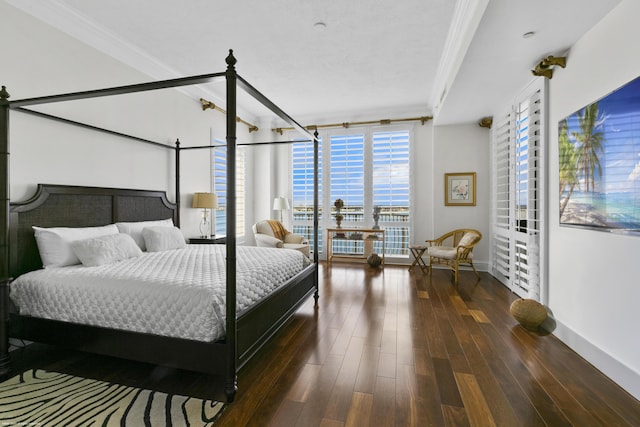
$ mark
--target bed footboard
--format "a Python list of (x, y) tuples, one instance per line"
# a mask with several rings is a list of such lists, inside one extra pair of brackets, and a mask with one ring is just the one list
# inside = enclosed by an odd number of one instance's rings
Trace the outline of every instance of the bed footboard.
[(308, 298), (312, 294), (316, 293), (316, 282), (315, 277), (316, 265), (312, 264), (288, 283), (261, 301), (239, 317), (237, 329), (238, 363), (238, 370), (247, 363), (250, 358), (276, 333)]

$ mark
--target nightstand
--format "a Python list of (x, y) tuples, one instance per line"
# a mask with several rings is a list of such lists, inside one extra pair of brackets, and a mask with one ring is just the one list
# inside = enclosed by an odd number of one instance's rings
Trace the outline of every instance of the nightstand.
[(226, 242), (226, 236), (213, 236), (215, 237), (207, 238), (198, 237), (196, 238), (190, 238), (189, 241), (190, 244), (225, 244)]

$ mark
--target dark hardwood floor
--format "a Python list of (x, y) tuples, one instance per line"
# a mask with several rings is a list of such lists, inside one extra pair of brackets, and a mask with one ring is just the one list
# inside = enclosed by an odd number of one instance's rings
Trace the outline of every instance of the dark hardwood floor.
[[(220, 426), (462, 426), (640, 426), (640, 403), (550, 334), (530, 332), (518, 326), (509, 313), (510, 302), (518, 298), (485, 272), (479, 281), (470, 271), (461, 272), (460, 285), (453, 286), (449, 272), (437, 270), (430, 276), (415, 268), (410, 272), (403, 266), (387, 266), (382, 270), (356, 265), (334, 263), (332, 267), (321, 266), (320, 302), (316, 309), (311, 298), (293, 318), (239, 374), (237, 400), (229, 406), (216, 424)], [(188, 395), (206, 395), (208, 378), (198, 374), (181, 372), (38, 345), (13, 352), (15, 370), (37, 367)]]

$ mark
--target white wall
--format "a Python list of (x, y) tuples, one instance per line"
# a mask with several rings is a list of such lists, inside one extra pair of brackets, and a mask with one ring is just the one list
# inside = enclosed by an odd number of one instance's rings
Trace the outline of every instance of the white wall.
[[(433, 194), (434, 198), (432, 202), (433, 228), (434, 234), (428, 238), (439, 236), (450, 230), (461, 228), (473, 228), (478, 230), (483, 234), (483, 238), (474, 249), (474, 265), (485, 272), (488, 268), (489, 256), (489, 241), (490, 181), (490, 151), (489, 147), (490, 137), (490, 131), (475, 124), (462, 125), (434, 126), (434, 149), (432, 158), (429, 164), (433, 171)], [(476, 206), (444, 206), (444, 173), (476, 172)], [(417, 182), (417, 187), (422, 188), (425, 183)]]
[[(33, 117), (13, 110), (10, 117), (11, 123), (10, 193), (12, 201), (24, 200), (32, 194), (37, 183), (84, 185), (166, 190), (171, 201), (175, 201), (174, 181), (175, 172), (173, 151)], [(4, 2), (0, 2), (0, 14), (4, 23), (0, 28), (0, 40), (11, 41), (4, 43), (0, 66), (0, 83), (6, 86), (11, 96), (10, 100), (152, 81), (148, 77), (21, 12)], [(173, 146), (176, 139), (180, 139), (183, 147), (209, 145), (212, 127), (220, 136), (225, 134), (225, 118), (221, 113), (209, 110), (203, 113), (199, 102), (172, 89), (139, 94), (48, 105), (45, 110), (80, 121), (88, 120), (93, 124)], [(182, 228), (187, 237), (197, 236), (201, 212), (190, 208), (193, 192), (210, 190), (209, 149), (182, 152), (181, 184)], [(238, 134), (246, 137), (246, 129), (239, 124)], [(221, 69), (212, 71), (223, 71), (225, 64), (220, 58)]]
[(433, 135), (434, 131), (433, 122), (429, 121), (422, 125), (417, 123), (414, 127), (411, 156), (411, 208), (410, 214), (413, 219), (413, 227), (411, 235), (411, 244), (424, 244), (425, 240), (434, 237), (433, 225), (434, 221), (434, 215), (433, 211), (434, 203), (434, 146)]
[(640, 399), (640, 340), (637, 336), (638, 308), (640, 301), (640, 264), (637, 257), (640, 252), (640, 237), (620, 235), (580, 229), (560, 227), (557, 215), (559, 211), (557, 125), (560, 120), (640, 75), (640, 55), (636, 55), (640, 31), (637, 19), (640, 15), (640, 3), (636, 0), (625, 0), (572, 47), (568, 55), (566, 69), (560, 69), (555, 72), (549, 88), (550, 101), (549, 198), (550, 219), (549, 254), (549, 305), (558, 328), (553, 333), (636, 397)]

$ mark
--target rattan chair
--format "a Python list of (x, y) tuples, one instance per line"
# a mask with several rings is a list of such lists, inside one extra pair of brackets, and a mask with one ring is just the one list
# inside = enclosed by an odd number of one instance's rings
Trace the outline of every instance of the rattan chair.
[(472, 261), (473, 253), (473, 247), (481, 240), (482, 236), (479, 231), (472, 229), (458, 229), (449, 232), (433, 240), (425, 240), (428, 245), (427, 252), (431, 267), (428, 272), (432, 273), (434, 265), (442, 265), (451, 269), (454, 275), (454, 281), (457, 285), (459, 276), (458, 270), (460, 265), (470, 265), (477, 277), (480, 277), (474, 266)]

